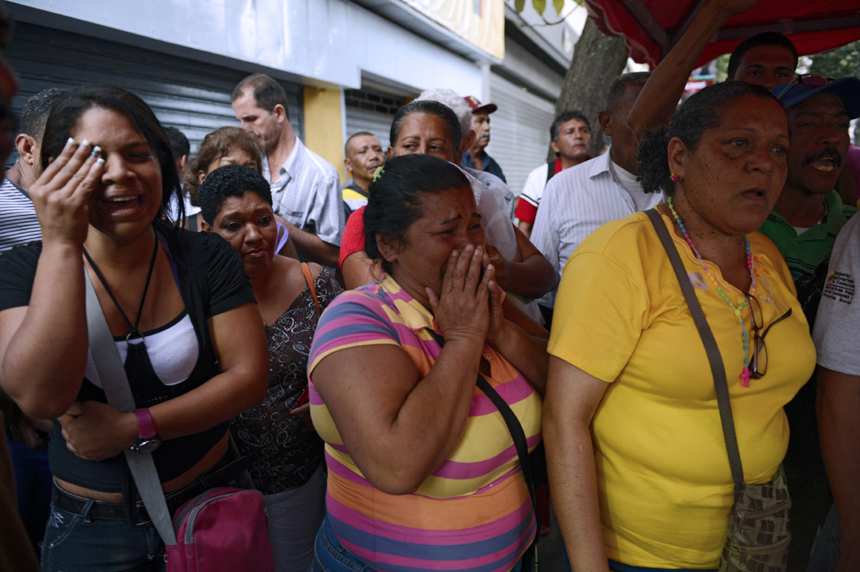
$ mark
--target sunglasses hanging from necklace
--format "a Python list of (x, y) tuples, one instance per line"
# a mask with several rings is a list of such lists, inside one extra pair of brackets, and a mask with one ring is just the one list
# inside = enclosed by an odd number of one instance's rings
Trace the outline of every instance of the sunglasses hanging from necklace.
[[(736, 307), (721, 288), (712, 272), (707, 266), (699, 253), (674, 207), (673, 198), (669, 197), (668, 206), (680, 228), (686, 241), (689, 245), (714, 286), (725, 303), (732, 309), (735, 316), (738, 320), (742, 330), (742, 338), (744, 350), (744, 366), (739, 378), (744, 388), (748, 388), (752, 374), (749, 368), (750, 364), (749, 340), (745, 323), (743, 317), (743, 309), (749, 306), (748, 299)], [(756, 283), (753, 271), (751, 248), (748, 237), (744, 236), (747, 262), (751, 280), (750, 294), (755, 291)], [(752, 315), (750, 320), (755, 320)], [(752, 314), (752, 307), (749, 312)]]

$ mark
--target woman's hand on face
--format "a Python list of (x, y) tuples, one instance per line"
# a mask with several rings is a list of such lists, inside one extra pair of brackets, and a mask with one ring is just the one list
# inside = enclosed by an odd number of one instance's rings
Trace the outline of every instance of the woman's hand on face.
[(502, 330), (505, 320), (503, 309), (503, 300), (500, 287), (494, 275), (498, 269), (489, 257), (484, 255), (484, 276), (489, 275), (491, 280), (488, 284), (489, 292), (489, 320), (487, 336), (487, 342), (493, 345), (496, 338)]
[(468, 245), (461, 251), (454, 249), (449, 256), (442, 284), (442, 291), (438, 294), (428, 287), (425, 288), (430, 305), (442, 334), (446, 341), (461, 339), (479, 340), (481, 344), (486, 340), (489, 323), (489, 283), (493, 276), (492, 272), (481, 275), (484, 253), (483, 247)]
[(492, 244), (487, 243), (485, 246), (486, 252), (495, 270), (495, 281), (506, 289), (508, 285), (505, 280), (508, 276), (508, 261), (504, 259), (496, 247)]
[(58, 419), (62, 426), (62, 435), (66, 441), (67, 449), (79, 457), (91, 461), (99, 461), (114, 457), (133, 445), (137, 437), (138, 427), (137, 419), (133, 413), (124, 413), (109, 405), (94, 401), (75, 402), (67, 412)]
[(41, 227), (43, 242), (58, 242), (77, 245), (82, 245), (87, 236), (89, 220), (89, 201), (92, 194), (97, 187), (104, 169), (104, 159), (99, 157), (100, 147), (93, 148), (85, 141), (78, 145), (71, 137), (59, 157), (53, 160), (29, 190)]

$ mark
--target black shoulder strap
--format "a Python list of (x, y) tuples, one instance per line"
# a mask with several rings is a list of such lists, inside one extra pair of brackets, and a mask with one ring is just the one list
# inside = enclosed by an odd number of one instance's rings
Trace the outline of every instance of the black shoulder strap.
[[(500, 412), (509, 430), (515, 445), (523, 474), (532, 502), (536, 518), (537, 514), (537, 508), (534, 484), (528, 450), (527, 439), (521, 424), (509, 406), (493, 387), (486, 380), (479, 371), (477, 378), (477, 387), (483, 391)], [(523, 556), (523, 563), (521, 572), (537, 572), (537, 556), (536, 549), (539, 535), (536, 530), (534, 542)], [(441, 348), (444, 346), (444, 338), (440, 334), (428, 329)]]
[(554, 177), (555, 173), (555, 166), (556, 160), (554, 160), (547, 163), (547, 173), (546, 184), (548, 184), (550, 180)]
[(738, 486), (744, 483), (743, 472), (735, 430), (724, 366), (718, 346), (706, 319), (681, 259), (659, 212), (655, 209), (648, 209), (646, 213), (654, 227), (669, 258), (677, 279), (705, 348), (713, 375), (723, 432), (734, 483)]

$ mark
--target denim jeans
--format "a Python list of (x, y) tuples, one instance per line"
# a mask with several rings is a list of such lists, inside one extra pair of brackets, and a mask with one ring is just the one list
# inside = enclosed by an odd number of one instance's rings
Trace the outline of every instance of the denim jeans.
[(375, 572), (375, 570), (368, 566), (349, 551), (339, 542), (330, 525), (327, 516), (323, 521), (316, 538), (314, 550), (313, 572)]
[[(314, 547), (314, 558), (312, 572), (377, 572), (363, 562), (340, 543), (333, 531), (327, 516), (319, 529)], [(520, 572), (523, 560), (521, 557), (516, 563), (511, 572)]]
[(812, 549), (808, 566), (805, 572), (831, 572), (839, 555), (839, 529), (837, 513), (834, 504), (830, 509), (824, 523), (819, 530)]
[[(708, 570), (676, 569), (666, 569), (639, 567), (628, 565), (611, 560), (608, 561), (610, 572), (716, 572), (716, 569)], [(565, 572), (571, 572), (571, 568), (566, 550), (562, 550), (563, 562)]]
[(325, 508), (326, 476), (321, 463), (307, 483), (299, 487), (264, 496), (276, 572), (306, 572), (313, 565), (315, 537), (326, 513)]
[(11, 432), (7, 430), (6, 436), (14, 469), (17, 492), (18, 506), (18, 512), (35, 551), (39, 550), (38, 545), (42, 540), (50, 511), (51, 492), (53, 484), (52, 476), (48, 465), (47, 450), (31, 451), (27, 446), (12, 439)]
[[(42, 572), (91, 572), (164, 572), (164, 546), (157, 532), (151, 524), (133, 526), (123, 519), (93, 519), (88, 516), (79, 516), (60, 509), (52, 501), (50, 516), (47, 524), (42, 550), (41, 562)], [(94, 501), (90, 499), (83, 512), (91, 510)]]
[(631, 566), (623, 564), (610, 560), (609, 561), (609, 568), (611, 572), (716, 572), (716, 569), (707, 570), (693, 569), (669, 569), (651, 568)]

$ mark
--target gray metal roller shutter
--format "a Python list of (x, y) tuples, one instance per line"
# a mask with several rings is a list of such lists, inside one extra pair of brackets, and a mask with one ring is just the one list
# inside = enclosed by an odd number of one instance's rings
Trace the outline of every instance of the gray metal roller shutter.
[[(18, 114), (29, 96), (49, 87), (73, 88), (86, 84), (110, 84), (125, 88), (137, 94), (151, 106), (164, 125), (174, 126), (187, 135), (194, 153), (204, 136), (216, 128), (226, 125), (238, 125), (231, 106), (230, 96), (235, 85), (249, 73), (117, 43), (21, 22), (16, 29), (6, 55), (21, 80), (21, 89), (12, 104)], [(302, 85), (281, 81), (287, 93), (291, 123), (299, 136), (303, 136)]]
[(519, 195), (530, 172), (545, 161), (550, 138), (549, 129), (554, 118), (555, 104), (537, 96), (493, 73), (490, 84), (491, 94), (490, 101), (498, 106), (498, 110), (491, 115), (491, 139), (487, 151), (500, 165), (505, 175), (508, 185), (515, 194)]
[(402, 97), (366, 90), (345, 90), (344, 99), (346, 114), (347, 138), (356, 133), (364, 131), (372, 133), (377, 136), (382, 145), (383, 151), (387, 150), (391, 125), (395, 112), (405, 103)]

